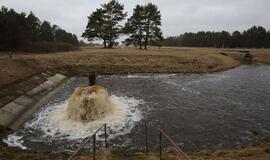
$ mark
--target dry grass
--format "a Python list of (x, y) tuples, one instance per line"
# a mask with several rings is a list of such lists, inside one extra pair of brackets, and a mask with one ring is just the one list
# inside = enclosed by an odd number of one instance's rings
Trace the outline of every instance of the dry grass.
[(148, 72), (163, 73), (199, 73), (219, 71), (231, 68), (239, 65), (239, 62), (229, 57), (221, 55), (217, 49), (193, 48), (166, 48), (162, 49), (152, 48), (146, 51), (129, 48), (121, 49), (94, 49), (84, 48), (79, 51), (43, 54), (34, 54), (16, 53), (13, 57), (12, 62), (7, 59), (0, 59), (0, 72), (1, 76), (0, 87), (26, 78), (34, 74), (47, 70), (54, 70), (58, 71), (63, 70), (67, 72), (71, 71), (76, 72), (83, 72), (96, 71), (102, 73), (144, 73)]
[[(203, 151), (192, 153), (188, 153), (188, 154), (192, 160), (270, 160), (270, 138), (258, 145), (249, 147), (243, 149), (235, 150), (227, 150), (207, 151)], [(23, 151), (15, 148), (11, 148), (0, 146), (0, 160), (26, 160), (24, 159), (32, 160), (58, 160), (67, 159), (69, 156), (61, 155), (51, 155), (43, 153), (36, 153), (29, 151)], [(98, 151), (97, 155), (97, 159), (104, 160), (124, 160), (128, 159), (133, 160), (159, 160), (159, 153), (150, 153), (146, 154), (143, 152), (137, 152), (132, 155), (128, 156), (122, 156), (121, 153), (109, 150), (103, 151)], [(163, 154), (164, 159), (169, 160), (181, 160), (175, 152), (170, 151)], [(75, 160), (91, 160), (93, 155), (89, 154), (83, 154), (76, 157), (75, 156)]]
[(253, 56), (253, 61), (256, 63), (270, 64), (270, 49), (226, 49), (222, 50), (222, 53), (224, 53), (231, 57), (235, 58), (233, 59), (241, 60), (244, 56), (246, 54), (238, 52), (236, 51), (240, 51), (250, 51), (250, 52)]
[(207, 151), (203, 151), (195, 153), (192, 153), (190, 154), (192, 159), (195, 160), (269, 160), (270, 158), (270, 139), (267, 139), (260, 144), (255, 146), (251, 146), (243, 149), (235, 150), (227, 150)]

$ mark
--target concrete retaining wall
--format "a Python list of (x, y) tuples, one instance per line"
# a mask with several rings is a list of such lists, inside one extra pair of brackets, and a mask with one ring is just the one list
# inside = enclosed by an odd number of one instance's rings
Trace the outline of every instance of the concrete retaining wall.
[(22, 95), (13, 101), (6, 105), (1, 108), (0, 109), (0, 125), (5, 126), (3, 127), (11, 128), (12, 124), (18, 119), (26, 112), (31, 109), (31, 107), (38, 103), (42, 98), (51, 92), (60, 85), (67, 80), (66, 76), (59, 74), (54, 75), (56, 76), (49, 77), (47, 81), (26, 93)]

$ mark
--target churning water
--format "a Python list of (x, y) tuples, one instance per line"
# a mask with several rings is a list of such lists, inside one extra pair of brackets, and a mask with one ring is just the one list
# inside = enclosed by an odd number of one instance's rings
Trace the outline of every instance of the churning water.
[[(270, 136), (270, 67), (265, 65), (243, 65), (237, 68), (222, 72), (210, 74), (192, 74), (188, 75), (176, 74), (153, 74), (117, 75), (99, 76), (97, 82), (106, 87), (110, 94), (110, 98), (118, 107), (118, 111), (113, 115), (94, 122), (84, 123), (71, 121), (66, 118), (65, 110), (66, 110), (68, 97), (72, 94), (74, 88), (87, 85), (87, 78), (72, 78), (37, 114), (20, 129), (9, 135), (3, 140), (10, 145), (22, 147), (35, 150), (43, 150), (48, 151), (52, 148), (57, 152), (65, 152), (75, 150), (85, 137), (90, 136), (102, 123), (108, 123), (109, 129), (109, 140), (113, 146), (128, 150), (144, 147), (144, 129), (142, 124), (142, 120), (147, 121), (149, 125), (154, 126), (149, 128), (150, 132), (150, 147), (157, 147), (158, 134), (155, 129), (160, 127), (166, 131), (175, 142), (185, 150), (217, 149), (222, 148), (238, 148), (253, 144), (265, 138)], [(99, 137), (100, 141), (104, 135), (100, 131)]]

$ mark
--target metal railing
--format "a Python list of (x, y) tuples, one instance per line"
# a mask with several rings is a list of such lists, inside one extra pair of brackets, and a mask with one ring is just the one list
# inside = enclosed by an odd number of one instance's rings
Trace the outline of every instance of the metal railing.
[[(93, 160), (96, 160), (96, 136), (97, 132), (98, 132), (104, 128), (104, 130), (105, 136), (104, 134), (105, 149), (109, 148), (108, 147), (107, 140), (107, 124), (103, 124), (102, 126), (95, 131), (92, 135), (88, 137), (82, 142), (78, 148), (68, 159), (68, 160), (72, 160), (83, 148), (86, 144), (88, 144), (92, 139), (93, 147), (93, 153), (92, 151), (93, 156)], [(170, 143), (173, 147), (177, 153), (177, 156), (184, 159), (185, 160), (191, 160), (188, 155), (186, 155), (184, 151), (180, 149), (177, 145), (161, 128), (155, 130), (158, 131), (159, 135), (159, 154), (160, 160), (164, 159), (163, 158), (163, 147), (162, 142), (164, 141), (163, 138), (163, 137), (170, 142)], [(148, 154), (149, 150), (149, 134), (148, 130), (149, 130), (148, 126), (146, 122), (144, 122), (145, 140), (145, 150)]]
[(92, 138), (93, 146), (93, 160), (97, 159), (96, 158), (96, 136), (97, 132), (104, 128), (104, 132), (105, 136), (104, 134), (105, 150), (108, 146), (107, 141), (107, 124), (103, 124), (102, 126), (95, 131), (92, 135), (88, 137), (81, 143), (79, 147), (68, 159), (68, 160), (72, 160), (82, 149), (87, 143), (91, 141)]
[[(185, 160), (191, 160), (188, 155), (185, 154), (183, 150), (179, 149), (181, 148), (177, 146), (177, 145), (163, 130), (159, 128), (159, 129), (156, 130), (159, 132), (159, 154), (160, 160), (164, 159), (163, 158), (163, 144), (162, 146), (163, 137), (165, 137), (170, 143), (173, 147), (177, 153), (177, 154), (179, 157), (184, 159)], [(149, 151), (149, 139), (148, 126), (146, 122), (144, 122), (145, 138), (145, 149), (148, 154)]]

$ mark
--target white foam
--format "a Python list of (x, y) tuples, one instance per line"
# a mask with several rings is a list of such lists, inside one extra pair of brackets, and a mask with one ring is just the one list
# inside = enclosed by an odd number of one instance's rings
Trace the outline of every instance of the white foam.
[(201, 93), (195, 90), (194, 90), (182, 85), (179, 83), (174, 82), (170, 80), (169, 80), (165, 82), (166, 84), (173, 85), (177, 87), (180, 87), (182, 91), (192, 93), (199, 95), (201, 94)]
[(123, 76), (123, 78), (127, 78), (125, 77), (130, 78), (150, 78), (154, 76), (148, 75), (141, 75), (133, 74), (135, 75), (131, 75)]
[(127, 78), (125, 77), (130, 78), (156, 78), (160, 79), (164, 78), (168, 78), (179, 75), (177, 74), (150, 74), (146, 75), (138, 74), (133, 74), (131, 75), (123, 76), (123, 78)]
[(205, 76), (198, 77), (198, 79), (196, 80), (192, 80), (188, 82), (184, 83), (187, 85), (192, 85), (197, 83), (206, 82), (211, 82), (220, 81), (230, 78), (230, 76), (226, 75), (214, 75), (208, 74)]
[(8, 135), (7, 139), (3, 139), (3, 142), (7, 144), (8, 146), (13, 147), (18, 147), (22, 149), (26, 149), (28, 148), (24, 146), (23, 143), (24, 141), (22, 139), (23, 137), (22, 136), (12, 135)]
[[(26, 129), (33, 129), (38, 130), (43, 132), (39, 137), (31, 139), (32, 142), (40, 141), (41, 142), (48, 142), (52, 140), (52, 139), (57, 140), (65, 139), (66, 140), (77, 140), (85, 138), (91, 135), (102, 125), (106, 123), (107, 125), (109, 136), (108, 138), (110, 139), (123, 134), (129, 133), (136, 123), (142, 119), (141, 111), (138, 109), (138, 105), (144, 103), (142, 100), (137, 100), (134, 98), (130, 98), (122, 96), (113, 96), (115, 95), (109, 97), (114, 104), (116, 108), (113, 113), (99, 120), (84, 123), (79, 121), (75, 121), (68, 119), (66, 111), (68, 103), (68, 100), (65, 101), (59, 104), (49, 105), (36, 115), (32, 121), (26, 123), (24, 127)], [(4, 142), (12, 146), (17, 146), (26, 149), (23, 145), (23, 140), (21, 140), (24, 136), (17, 136), (16, 132), (8, 136), (8, 137)]]

